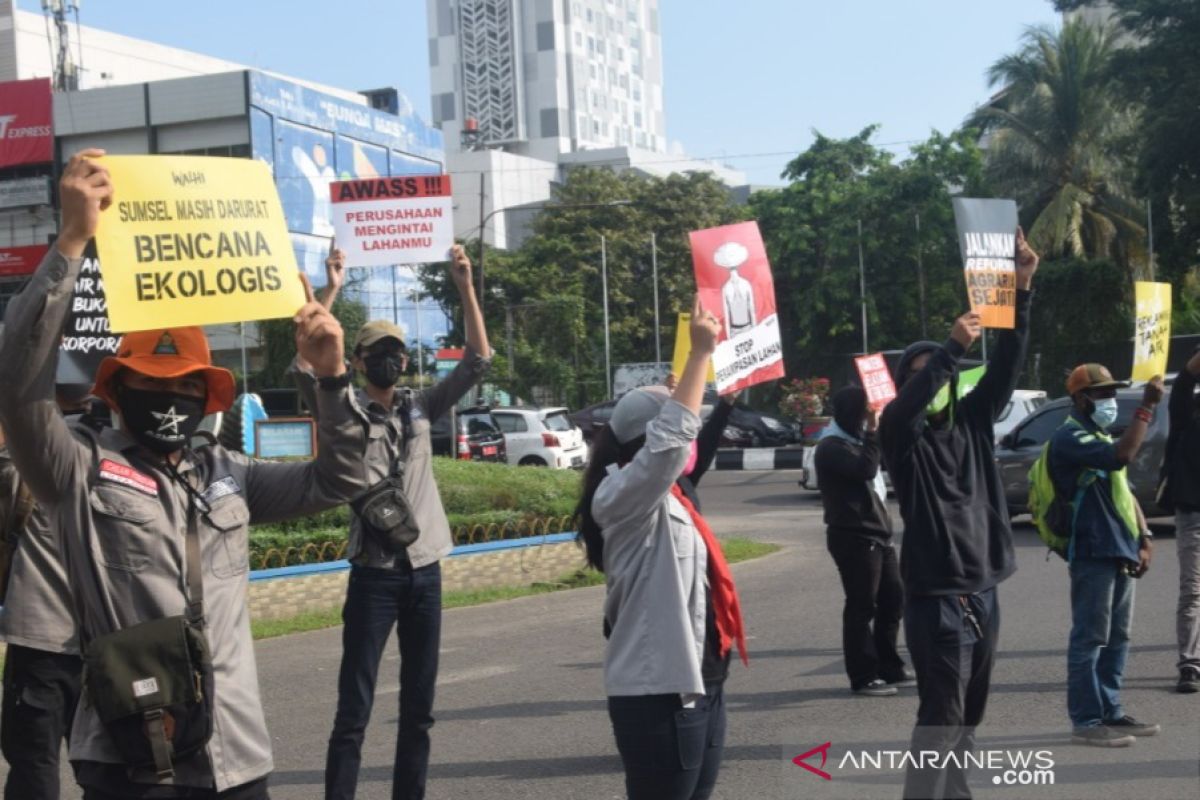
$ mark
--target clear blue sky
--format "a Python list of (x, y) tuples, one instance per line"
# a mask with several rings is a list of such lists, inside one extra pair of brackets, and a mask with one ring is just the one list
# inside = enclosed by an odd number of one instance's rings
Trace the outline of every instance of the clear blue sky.
[[(1058, 21), (1049, 0), (706, 0), (661, 0), (668, 137), (696, 156), (723, 157), (757, 183), (775, 183), (790, 155), (750, 155), (799, 152), (811, 142), (813, 128), (832, 136), (850, 136), (871, 122), (882, 125), (876, 141), (886, 143), (925, 139), (931, 129), (950, 131), (989, 93), (983, 71), (998, 57), (1014, 49), (1025, 26)], [(181, 0), (84, 0), (81, 13), (82, 23), (348, 89), (397, 86), (427, 119), (429, 104), (425, 0), (208, 0), (186, 3)], [(18, 0), (19, 7), (39, 12), (39, 0)]]

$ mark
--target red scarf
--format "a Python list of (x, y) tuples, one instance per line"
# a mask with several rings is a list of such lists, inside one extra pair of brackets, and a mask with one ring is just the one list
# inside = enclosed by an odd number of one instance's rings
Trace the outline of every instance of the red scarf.
[(746, 645), (744, 626), (737, 589), (719, 541), (702, 515), (697, 511), (677, 484), (673, 483), (670, 492), (688, 512), (696, 529), (703, 539), (708, 553), (707, 568), (711, 600), (713, 606), (716, 625), (720, 640), (720, 656), (725, 656), (736, 641), (742, 662), (748, 666), (748, 653)]

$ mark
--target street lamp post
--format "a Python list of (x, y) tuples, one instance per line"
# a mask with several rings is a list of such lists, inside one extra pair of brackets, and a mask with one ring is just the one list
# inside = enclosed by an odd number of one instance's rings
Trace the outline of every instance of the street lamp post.
[(606, 399), (611, 399), (612, 393), (611, 352), (610, 340), (607, 271), (606, 237), (601, 234), (601, 254), (604, 330), (605, 352), (606, 392)]
[(656, 234), (651, 231), (652, 266), (654, 305), (654, 325), (655, 359), (657, 364), (662, 364), (659, 306), (659, 292), (657, 262), (657, 257)]

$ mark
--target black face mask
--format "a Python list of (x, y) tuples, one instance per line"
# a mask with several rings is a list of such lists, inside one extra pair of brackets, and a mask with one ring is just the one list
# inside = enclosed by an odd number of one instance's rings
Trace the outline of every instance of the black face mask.
[(385, 389), (395, 386), (403, 371), (403, 355), (390, 353), (367, 354), (363, 359), (365, 366), (365, 376), (370, 383), (378, 388)]
[(147, 448), (161, 454), (168, 454), (183, 448), (197, 429), (204, 415), (205, 399), (165, 391), (133, 389), (122, 385), (117, 391), (117, 399), (127, 431), (134, 439)]

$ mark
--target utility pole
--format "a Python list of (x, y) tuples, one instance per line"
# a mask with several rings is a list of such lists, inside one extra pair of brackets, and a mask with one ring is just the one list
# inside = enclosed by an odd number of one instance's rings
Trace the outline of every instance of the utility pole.
[(862, 223), (860, 218), (857, 222), (858, 234), (858, 254), (860, 278), (861, 313), (862, 333), (862, 350), (863, 354), (869, 353), (868, 344), (868, 330), (867, 303), (865, 291), (865, 269), (862, 242)]
[(611, 399), (612, 393), (611, 348), (610, 341), (607, 273), (606, 236), (601, 235), (602, 284), (605, 352), (606, 390), (606, 399)]
[(419, 384), (423, 386), (424, 371), (423, 368), (423, 351), (421, 321), (421, 308), (420, 304), (421, 296), (419, 289), (414, 292), (415, 306), (415, 323), (417, 350)]
[(926, 307), (926, 293), (925, 276), (923, 268), (920, 216), (918, 211), (915, 216), (917, 243), (916, 255), (917, 260), (919, 298), (919, 310), (921, 321), (922, 340), (928, 340), (928, 334), (927, 330), (928, 326)]
[(487, 218), (485, 214), (485, 173), (481, 170), (479, 193), (480, 223), (479, 256), (478, 260), (479, 272), (479, 303), (482, 318), (485, 304), (485, 274), (484, 270), (485, 250), (485, 226)]
[(658, 280), (656, 234), (651, 231), (652, 265), (654, 304), (654, 325), (655, 359), (658, 364), (662, 364), (659, 306), (659, 287)]
[(390, 268), (391, 280), (392, 320), (394, 324), (399, 325), (397, 293), (397, 289), (396, 266), (392, 265)]
[(1147, 228), (1148, 244), (1148, 273), (1150, 281), (1155, 281), (1155, 275), (1153, 237), (1153, 230), (1151, 201), (1149, 196), (1146, 201)]

